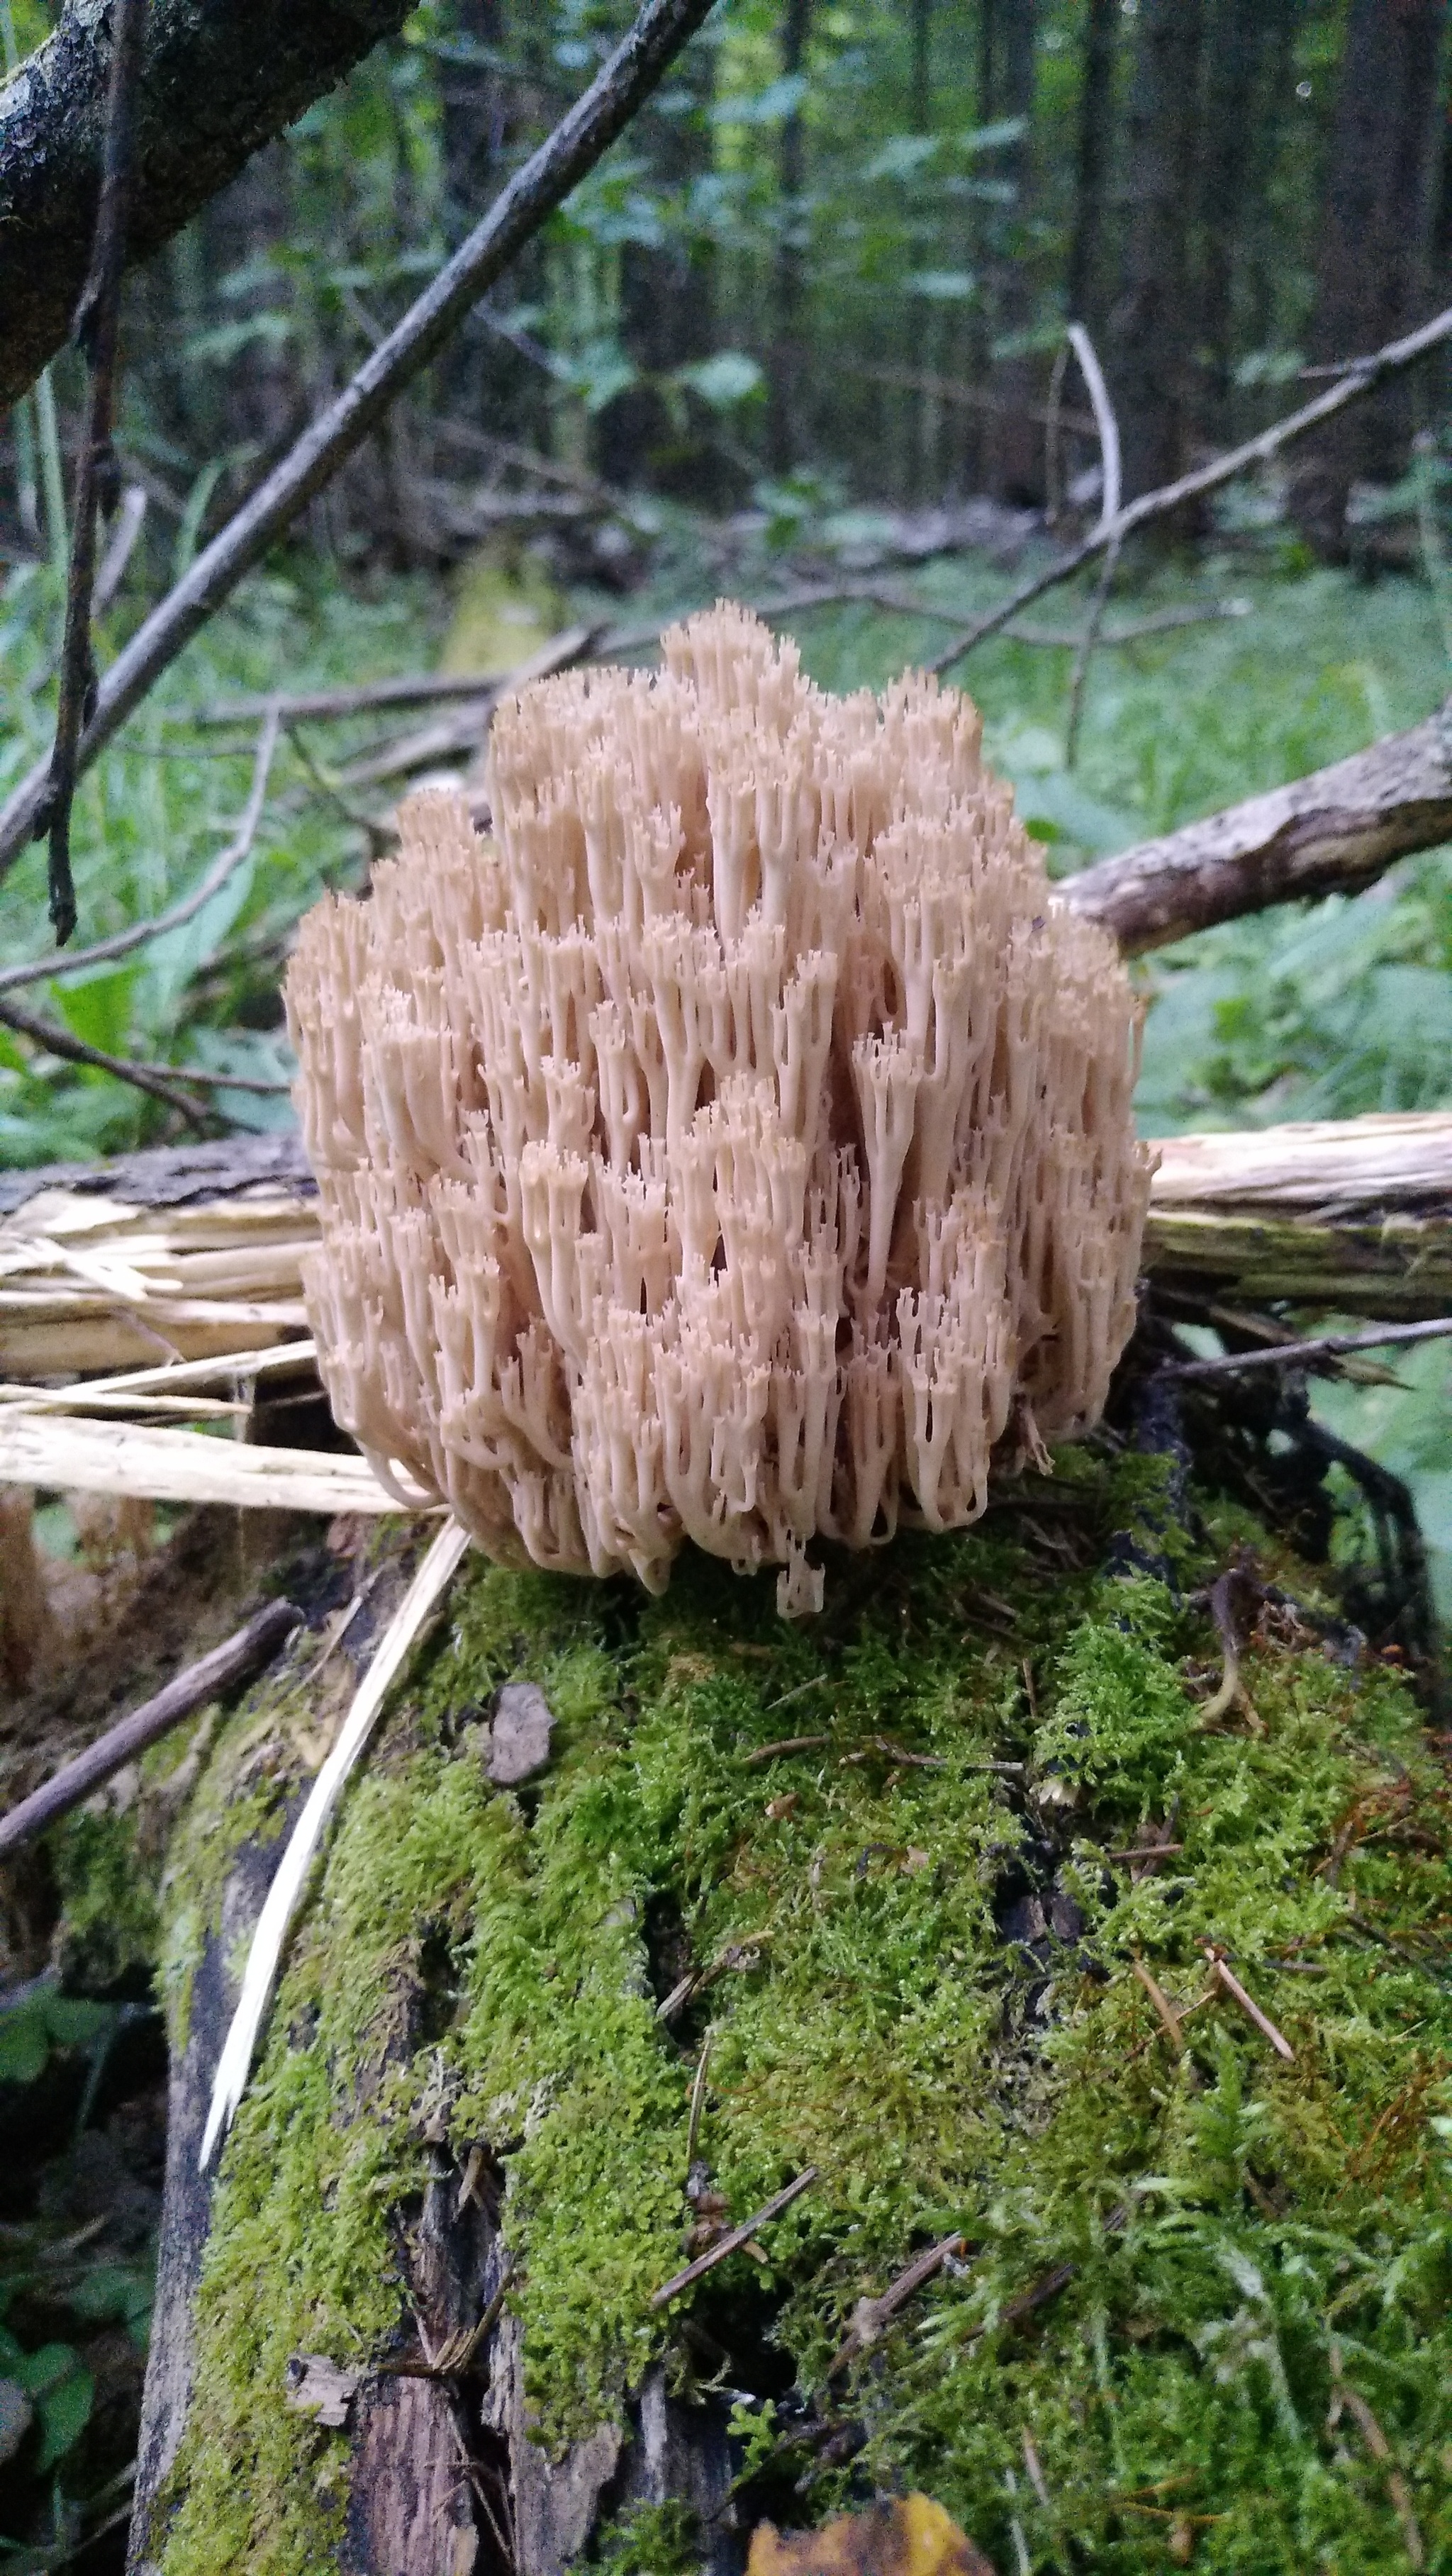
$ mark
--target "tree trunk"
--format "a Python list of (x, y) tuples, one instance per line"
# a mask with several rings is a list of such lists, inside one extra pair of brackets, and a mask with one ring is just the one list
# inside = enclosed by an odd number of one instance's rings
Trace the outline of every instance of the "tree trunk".
[(1066, 282), (1066, 315), (1097, 331), (1103, 315), (1104, 226), (1112, 146), (1116, 44), (1121, 12), (1116, 0), (1088, 0), (1082, 43), (1074, 205)]
[(1128, 210), (1122, 285), (1112, 324), (1109, 381), (1120, 419), (1126, 500), (1173, 481), (1190, 463), (1196, 323), (1192, 305), (1192, 228), (1201, 137), (1200, 90), (1205, 0), (1143, 0), (1138, 14), (1128, 140)]
[(1236, 348), (1236, 289), (1246, 235), (1254, 226), (1269, 173), (1256, 166), (1254, 109), (1260, 81), (1261, 54), (1267, 19), (1266, 0), (1219, 0), (1211, 16), (1201, 202), (1200, 344), (1205, 369), (1200, 392), (1198, 427), (1214, 445), (1227, 445), (1232, 437), (1231, 394)]
[[(1000, 81), (994, 113), (1022, 122), (1022, 136), (999, 156), (996, 167), (1015, 194), (1005, 222), (996, 222), (997, 248), (992, 285), (995, 340), (1010, 343), (1026, 334), (1034, 316), (1034, 277), (1030, 254), (1033, 145), (1038, 0), (998, 0), (997, 29)], [(993, 389), (1001, 407), (987, 414), (985, 488), (996, 498), (1018, 506), (1033, 506), (1042, 500), (1044, 487), (1043, 437), (1033, 414), (1036, 368), (1025, 352), (1003, 358), (994, 372)]]
[[(128, 256), (133, 263), (149, 257), (240, 172), (249, 157), (337, 81), (408, 14), (402, 0), (332, 0), (304, 9), (269, 0), (155, 0), (149, 11), (137, 121), (135, 183), (128, 230)], [(25, 255), (0, 261), (0, 413), (4, 412), (66, 341), (90, 257), (109, 71), (109, 40), (102, 38), (103, 12), (67, 9), (56, 31), (0, 91), (0, 240), (25, 243)]]
[[(802, 416), (803, 354), (800, 338), (802, 313), (802, 252), (804, 244), (805, 125), (799, 104), (782, 121), (778, 159), (777, 192), (778, 245), (774, 265), (775, 300), (770, 357), (770, 450), (774, 470), (784, 474), (798, 461), (806, 431)], [(796, 80), (804, 71), (813, 0), (786, 0), (781, 23), (781, 78)]]
[(642, 376), (606, 407), (598, 425), (596, 457), (601, 474), (620, 489), (643, 484), (696, 507), (717, 506), (722, 498), (722, 476), (708, 409), (692, 397), (668, 391), (663, 381), (675, 369), (711, 355), (716, 343), (711, 245), (688, 237), (690, 188), (711, 166), (712, 54), (704, 48), (686, 57), (677, 76), (681, 99), (666, 115), (647, 108), (632, 130), (636, 146), (648, 158), (651, 186), (665, 198), (668, 238), (658, 245), (627, 240), (620, 251), (620, 331), (623, 348)]
[[(1447, 15), (1446, 0), (1353, 0), (1342, 64), (1334, 135), (1319, 224), (1316, 298), (1309, 338), (1312, 361), (1327, 368), (1364, 354), (1416, 324), (1426, 310), (1428, 244), (1439, 131), (1439, 65)], [(1346, 553), (1346, 511), (1354, 482), (1390, 484), (1405, 470), (1413, 418), (1411, 389), (1396, 384), (1342, 415), (1303, 450), (1292, 485), (1293, 513), (1310, 542), (1334, 560)]]

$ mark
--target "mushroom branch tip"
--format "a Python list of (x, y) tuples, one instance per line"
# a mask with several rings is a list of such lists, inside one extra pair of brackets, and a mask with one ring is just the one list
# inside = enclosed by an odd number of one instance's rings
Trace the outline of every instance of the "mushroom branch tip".
[(424, 793), (401, 809), (399, 858), (375, 869), (371, 901), (326, 898), (305, 920), (287, 985), (304, 1138), (320, 1191), (321, 1244), (305, 1269), (309, 1310), (332, 1408), (384, 1477), (433, 1491), (492, 1557), (602, 1576), (627, 1569), (657, 1592), (686, 1539), (746, 1570), (775, 1563), (785, 1613), (820, 1607), (823, 1577), (808, 1551), (819, 1536), (862, 1549), (905, 1525), (948, 1530), (983, 1512), (991, 1462), (1022, 1461), (1094, 1424), (1130, 1329), (1152, 1160), (1131, 1125), (1140, 1010), (1110, 938), (1057, 902), (1004, 786), (980, 762), (980, 718), (970, 700), (923, 675), (841, 699), (804, 679), (795, 647), (727, 602), (666, 634), (662, 671), (576, 670), (532, 683), (499, 705), (488, 758), (493, 837), (480, 836), (461, 797)]

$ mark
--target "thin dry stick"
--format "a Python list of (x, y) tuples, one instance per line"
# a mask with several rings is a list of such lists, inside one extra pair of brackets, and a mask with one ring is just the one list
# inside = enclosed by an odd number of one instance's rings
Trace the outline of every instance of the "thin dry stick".
[(1452, 1336), (1452, 1318), (1444, 1317), (1397, 1326), (1388, 1326), (1364, 1333), (1319, 1336), (1308, 1340), (1259, 1348), (1245, 1353), (1227, 1354), (1195, 1361), (1165, 1363), (1159, 1374), (1180, 1381), (1212, 1379), (1267, 1367), (1305, 1366), (1319, 1359), (1340, 1357), (1364, 1350), (1403, 1345)]
[(828, 1734), (814, 1733), (779, 1739), (751, 1751), (744, 1757), (748, 1766), (757, 1766), (779, 1757), (821, 1748), (831, 1742)]
[(302, 1614), (291, 1602), (281, 1600), (268, 1603), (241, 1629), (168, 1683), (161, 1692), (122, 1719), (0, 1820), (0, 1859), (39, 1836), (162, 1736), (215, 1699), (252, 1678), (270, 1662), (283, 1642), (301, 1623)]
[(1341, 2407), (1352, 2415), (1371, 2454), (1387, 2473), (1387, 2488), (1400, 2524), (1407, 2557), (1413, 2569), (1419, 2571), (1426, 2565), (1425, 2546), (1405, 2478), (1395, 2464), (1389, 2441), (1366, 2399), (1341, 2377), (1339, 2353), (1336, 2359), (1331, 2423)]
[[(96, 575), (92, 601), (92, 621), (104, 615), (119, 590), (142, 527), (148, 504), (147, 492), (135, 482), (124, 489), (108, 546)], [(26, 697), (37, 697), (55, 674), (60, 658), (58, 651), (41, 662), (23, 686)]]
[(256, 1925), (236, 2011), (218, 2063), (198, 2167), (205, 2170), (241, 2099), (261, 2031), (288, 1934), (311, 1865), (348, 1778), (361, 1757), (389, 1693), (470, 1545), (467, 1532), (450, 1518), (434, 1539), (385, 1634), (294, 1828)]
[(1070, 324), (1067, 335), (1090, 395), (1101, 453), (1102, 478), (1100, 524), (1101, 529), (1119, 518), (1122, 500), (1122, 468), (1120, 435), (1116, 416), (1098, 358), (1087, 330), (1079, 323)]
[(752, 2217), (719, 2239), (716, 2244), (672, 2278), (652, 2295), (651, 2307), (658, 2310), (747, 2244), (762, 2227), (777, 2217), (817, 2179), (818, 2168), (809, 2165), (794, 2181), (777, 2194)]
[(1101, 629), (1118, 563), (1119, 545), (1115, 541), (1104, 556), (1084, 629), (1077, 645), (1072, 675), (1065, 744), (1065, 768), (1072, 771), (1076, 764), (1080, 729), (1090, 663), (1097, 644), (1102, 640)]
[[(930, 666), (940, 676), (1038, 599), (1143, 526), (1236, 479), (1253, 466), (1270, 461), (1286, 447), (1416, 362), (1452, 336), (1452, 307), (1416, 330), (1360, 362), (1323, 395), (1258, 435), (1174, 481), (1127, 504), (1112, 521), (1103, 521), (1075, 548), (1028, 581), (962, 633)], [(0, 816), (0, 863), (4, 855), (4, 816)]]
[(1295, 2052), (1278, 2028), (1271, 2022), (1230, 1969), (1223, 1957), (1211, 1949), (1208, 1954), (1213, 1976), (1252, 2023), (1269, 2042), (1286, 2063), (1295, 2063)]
[(1222, 1649), (1222, 1678), (1212, 1698), (1203, 1704), (1197, 1722), (1203, 1728), (1215, 1727), (1238, 1701), (1249, 1707), (1241, 1679), (1239, 1641), (1235, 1624), (1232, 1596), (1238, 1570), (1232, 1566), (1216, 1578), (1210, 1593), (1210, 1605)]
[(1045, 486), (1046, 494), (1045, 523), (1051, 528), (1057, 523), (1062, 499), (1061, 447), (1062, 397), (1069, 353), (1068, 344), (1064, 341), (1055, 352), (1048, 388), (1045, 422)]
[(63, 957), (34, 960), (0, 969), (0, 993), (37, 981), (54, 979), (118, 957), (190, 921), (235, 872), (251, 852), (263, 810), (279, 731), (276, 703), (267, 706), (258, 736), (248, 800), (234, 837), (190, 894), (162, 913)]
[(879, 2296), (860, 2299), (853, 2312), (846, 2337), (827, 2369), (828, 2380), (838, 2375), (878, 2340), (893, 2316), (933, 2277), (950, 2257), (963, 2254), (965, 2238), (956, 2231), (919, 2255)]
[[(710, 11), (712, 0), (646, 0), (631, 29), (572, 108), (498, 196), (488, 213), (338, 396), (316, 419), (132, 637), (102, 681), (76, 753), (76, 776), (82, 775), (175, 658), (352, 453), (370, 436), (397, 395), (427, 366), (452, 333), (621, 133)], [(44, 764), (19, 784), (0, 813), (0, 874), (5, 873), (32, 835), (48, 779)]]
[(701, 2049), (691, 2094), (686, 2147), (686, 2165), (688, 2174), (695, 2160), (705, 2100), (708, 2067), (714, 2036), (714, 2028), (708, 2028)]
[(0, 999), (0, 1023), (59, 1058), (105, 1072), (126, 1081), (174, 1110), (197, 1132), (205, 1132), (205, 1120), (196, 1103), (175, 1087), (175, 1070), (120, 1059), (94, 1047), (14, 1003)]
[(56, 731), (49, 767), (43, 820), (49, 831), (49, 913), (58, 946), (65, 947), (77, 921), (69, 842), (82, 727), (90, 718), (98, 689), (91, 635), (97, 508), (110, 515), (118, 495), (119, 474), (111, 441), (121, 288), (130, 193), (135, 99), (147, 0), (114, 0), (111, 18), (112, 54), (99, 202), (90, 267), (75, 318), (75, 336), (88, 357), (90, 371), (85, 427), (77, 470)]
[[(1117, 419), (1097, 356), (1087, 330), (1077, 322), (1069, 327), (1068, 338), (1091, 396), (1101, 453), (1101, 527), (1118, 519), (1122, 502), (1121, 442)], [(1107, 548), (1075, 659), (1066, 732), (1065, 767), (1071, 770), (1075, 767), (1081, 721), (1090, 664), (1099, 637), (1119, 557), (1118, 539)]]
[(1177, 2054), (1184, 2054), (1184, 2040), (1180, 2017), (1156, 1979), (1142, 1960), (1136, 1956), (1131, 1959), (1131, 1969), (1148, 1997)]
[(54, 1408), (66, 1411), (82, 1396), (90, 1402), (102, 1396), (145, 1400), (153, 1390), (171, 1392), (181, 1386), (205, 1386), (219, 1379), (249, 1379), (281, 1369), (303, 1371), (316, 1363), (316, 1346), (310, 1338), (262, 1349), (147, 1367), (87, 1381), (84, 1387), (54, 1388), (0, 1384), (0, 1403), (17, 1403), (27, 1410)]

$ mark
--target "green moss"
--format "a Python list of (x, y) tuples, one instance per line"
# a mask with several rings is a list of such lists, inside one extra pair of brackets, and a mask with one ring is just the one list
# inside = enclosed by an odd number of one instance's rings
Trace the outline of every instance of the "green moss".
[[(499, 2155), (538, 2437), (554, 2444), (616, 2412), (654, 2356), (689, 2390), (692, 2349), (650, 2295), (682, 2262), (688, 2100), (709, 2016), (713, 2036), (700, 2148), (734, 2216), (745, 2216), (809, 2161), (819, 2179), (763, 2236), (768, 2269), (733, 2255), (695, 2296), (716, 2329), (749, 2312), (820, 2396), (849, 2313), (935, 2236), (961, 2229), (970, 2257), (923, 2292), (828, 2400), (868, 2441), (856, 2466), (815, 2477), (807, 2453), (780, 2454), (814, 2513), (869, 2481), (936, 2494), (1000, 2564), (1068, 2562), (1124, 2571), (1161, 2567), (1178, 2516), (1208, 2570), (1383, 2569), (1404, 2551), (1396, 2502), (1350, 2411), (1330, 2422), (1338, 2371), (1373, 2411), (1402, 2468), (1432, 2566), (1451, 2562), (1452, 1994), (1445, 1962), (1447, 1790), (1396, 1677), (1343, 1671), (1302, 1638), (1246, 1657), (1261, 1733), (1200, 1731), (1185, 1663), (1214, 1657), (1213, 1631), (1154, 1582), (1096, 1575), (1105, 1537), (1149, 1504), (1143, 1461), (1110, 1469), (1081, 1454), (1065, 1467), (1081, 1541), (1020, 1538), (1010, 1514), (959, 1540), (912, 1540), (832, 1572), (824, 1618), (799, 1630), (777, 1622), (770, 1585), (687, 1558), (664, 1599), (472, 1566), (457, 1586), (453, 1623), (350, 1794), (226, 2157), (198, 2316), (198, 2391), (178, 2477), (166, 2576), (293, 2576), (334, 2563), (345, 2446), (285, 2407), (288, 2356), (368, 2357), (406, 2320), (399, 2229), (424, 2182), (427, 2133)], [(540, 1680), (558, 1720), (549, 1772), (518, 1798), (488, 1788), (472, 1723), (506, 1674)], [(1288, 2066), (1224, 1996), (1198, 2009), (1175, 2056), (1133, 1967), (1141, 1959), (1183, 2009), (1208, 1991), (1203, 1943), (1219, 1943), (1295, 2052)], [(171, 1931), (178, 1962), (216, 1911), (217, 1870), (193, 1858)], [(679, 2521), (612, 2537), (618, 2564), (665, 2569), (685, 2546)], [(657, 2017), (686, 1948), (698, 1966), (740, 1956), (678, 2019)], [(1137, 1884), (1110, 1858), (1147, 1822), (1184, 1848)], [(1015, 2314), (1015, 2301), (1070, 2265), (1054, 2296)], [(826, 1738), (755, 1764), (752, 1753), (794, 1734)], [(1025, 2472), (1028, 2432), (1049, 2504)]]

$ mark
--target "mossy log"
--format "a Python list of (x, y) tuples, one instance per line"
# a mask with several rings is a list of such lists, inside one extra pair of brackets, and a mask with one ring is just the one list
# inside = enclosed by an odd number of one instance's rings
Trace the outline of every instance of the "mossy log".
[[(821, 1619), (784, 1626), (772, 1584), (687, 1555), (664, 1597), (467, 1564), (348, 1796), (291, 1947), (262, 2053), (214, 2182), (197, 2174), (197, 2140), (247, 1938), (286, 1827), (419, 1543), (376, 1529), (314, 1588), (311, 1632), (219, 1732), (168, 1861), (162, 1901), (173, 2068), (167, 2210), (131, 2561), (158, 2575), (539, 2575), (585, 2562), (648, 2575), (741, 2569), (758, 2519), (794, 2526), (908, 2488), (937, 2497), (997, 2568), (1360, 2570), (1452, 2565), (1452, 1975), (1446, 1962), (1448, 1781), (1406, 1680), (1339, 1627), (1314, 1573), (1222, 1499), (1170, 1496), (1171, 1468), (1112, 1445), (1070, 1454), (968, 1533), (833, 1562)], [(679, 2297), (657, 2298), (674, 2274), (810, 2171), (810, 2185)], [(1229, 1691), (1205, 1588), (1242, 1549), (1239, 1674)], [(366, 1595), (336, 1649), (319, 1661), (352, 1594)]]

